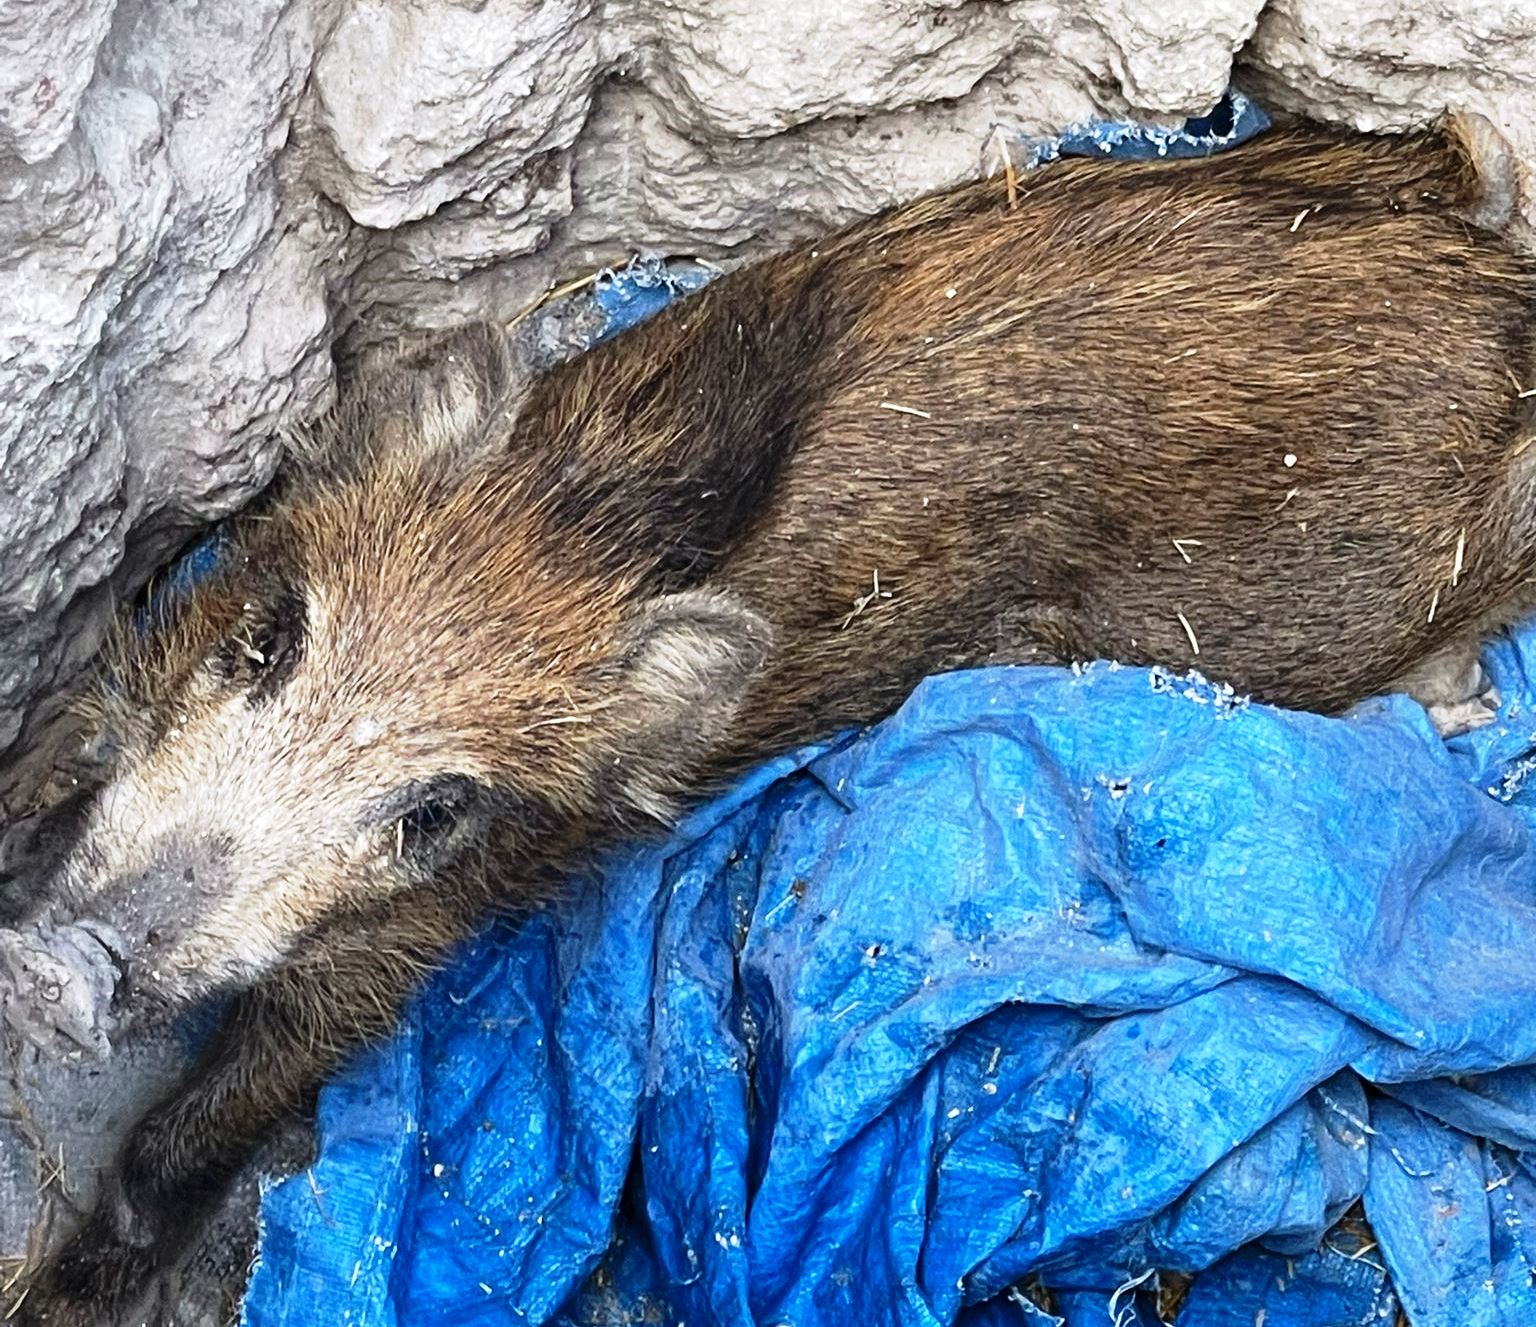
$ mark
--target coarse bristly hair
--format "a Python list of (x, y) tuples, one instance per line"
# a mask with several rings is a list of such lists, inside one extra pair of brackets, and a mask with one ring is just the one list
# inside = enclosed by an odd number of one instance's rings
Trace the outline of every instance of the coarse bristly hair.
[(49, 907), (110, 922), (127, 936), (132, 986), (172, 1005), (219, 990), (237, 992), (233, 1014), (196, 1072), (131, 1136), (111, 1200), (36, 1293), (57, 1322), (129, 1293), (174, 1230), (348, 1049), (385, 1031), (414, 983), (492, 907), (540, 900), (580, 854), (670, 817), (690, 796), (784, 745), (886, 714), (925, 673), (987, 663), (1091, 659), (1190, 665), (1272, 702), (1335, 711), (1382, 688), (1524, 600), (1534, 558), (1529, 496), (1532, 264), (1481, 224), (1509, 216), (1514, 188), (1496, 137), (1471, 118), (1449, 132), (1376, 139), (1298, 128), (1204, 161), (1052, 164), (1026, 177), (1016, 199), (999, 179), (923, 199), (803, 249), (738, 271), (521, 390), (500, 331), (480, 326), (400, 347), (364, 363), (264, 504), (235, 525), (223, 564), (147, 636), (125, 635), (102, 706), (121, 753)]

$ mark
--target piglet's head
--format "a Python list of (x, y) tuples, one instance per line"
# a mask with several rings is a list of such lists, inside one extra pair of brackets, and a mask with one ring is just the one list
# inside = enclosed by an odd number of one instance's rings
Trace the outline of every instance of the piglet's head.
[(647, 584), (644, 563), (594, 562), (542, 496), (537, 469), (520, 460), (498, 337), (476, 332), (437, 345), (430, 356), (397, 356), (358, 379), (266, 505), (231, 530), (217, 571), (145, 625), (125, 629), (104, 670), (99, 713), (117, 751), (114, 773), (91, 807), (45, 909), (53, 921), (97, 921), (119, 937), (135, 985), (171, 1002), (250, 984), (291, 960), (309, 936), (421, 891), (476, 901), (543, 885), (552, 863), (594, 838), (669, 815), (699, 762), (724, 736), (769, 642), (764, 622), (731, 598), (702, 590), (662, 593)]

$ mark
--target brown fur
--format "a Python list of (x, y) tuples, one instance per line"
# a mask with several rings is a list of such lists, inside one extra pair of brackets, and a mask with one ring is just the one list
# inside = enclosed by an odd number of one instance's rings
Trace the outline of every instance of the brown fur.
[(175, 1003), (224, 987), (243, 992), (206, 1064), (129, 1141), (117, 1190), (32, 1301), (56, 1321), (80, 1321), (133, 1293), (184, 1219), (351, 1047), (385, 1031), (414, 982), (491, 907), (544, 896), (575, 853), (669, 813), (679, 798), (785, 744), (887, 713), (925, 673), (972, 664), (1095, 658), (1199, 667), (1268, 701), (1333, 711), (1374, 692), (1522, 602), (1534, 559), (1526, 464), (1533, 266), (1464, 218), (1498, 214), (1507, 180), (1480, 186), (1481, 137), (1344, 138), (1310, 130), (1276, 134), (1208, 161), (1058, 164), (1029, 177), (1016, 211), (998, 180), (936, 196), (732, 275), (537, 383), (512, 422), (511, 375), (499, 335), (476, 328), (366, 372), (298, 457), (282, 492), (240, 528), (230, 566), (122, 664), (114, 710), (124, 761), (63, 880), (62, 908), (130, 927), (138, 985)]

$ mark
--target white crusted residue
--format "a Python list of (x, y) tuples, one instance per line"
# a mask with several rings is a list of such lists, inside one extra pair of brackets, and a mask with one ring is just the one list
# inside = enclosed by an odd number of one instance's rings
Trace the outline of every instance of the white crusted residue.
[(1219, 719), (1233, 718), (1250, 704), (1248, 697), (1237, 692), (1230, 684), (1212, 682), (1196, 669), (1181, 675), (1161, 665), (1149, 669), (1149, 684), (1154, 693), (1179, 696), (1194, 703), (1212, 705)]

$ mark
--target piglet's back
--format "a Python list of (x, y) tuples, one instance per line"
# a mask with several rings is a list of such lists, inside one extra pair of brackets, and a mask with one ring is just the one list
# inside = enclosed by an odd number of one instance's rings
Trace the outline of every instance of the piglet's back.
[(1488, 186), (1454, 133), (1375, 138), (1301, 128), (1205, 160), (1143, 163), (1064, 162), (1021, 176), (1014, 198), (1001, 178), (938, 195), (723, 279), (543, 383), (523, 419), (584, 483), (573, 519), (596, 523), (615, 568), (675, 586), (708, 583), (737, 591), (777, 627), (779, 652), (752, 711), (766, 741), (888, 708), (925, 671), (986, 661), (1104, 657), (1200, 666), (1270, 701), (1334, 709), (1386, 685), (1423, 654), (1519, 595), (1533, 565), (1519, 454), (1527, 433), (1533, 267), (1507, 243), (1466, 220), (1486, 209)]

